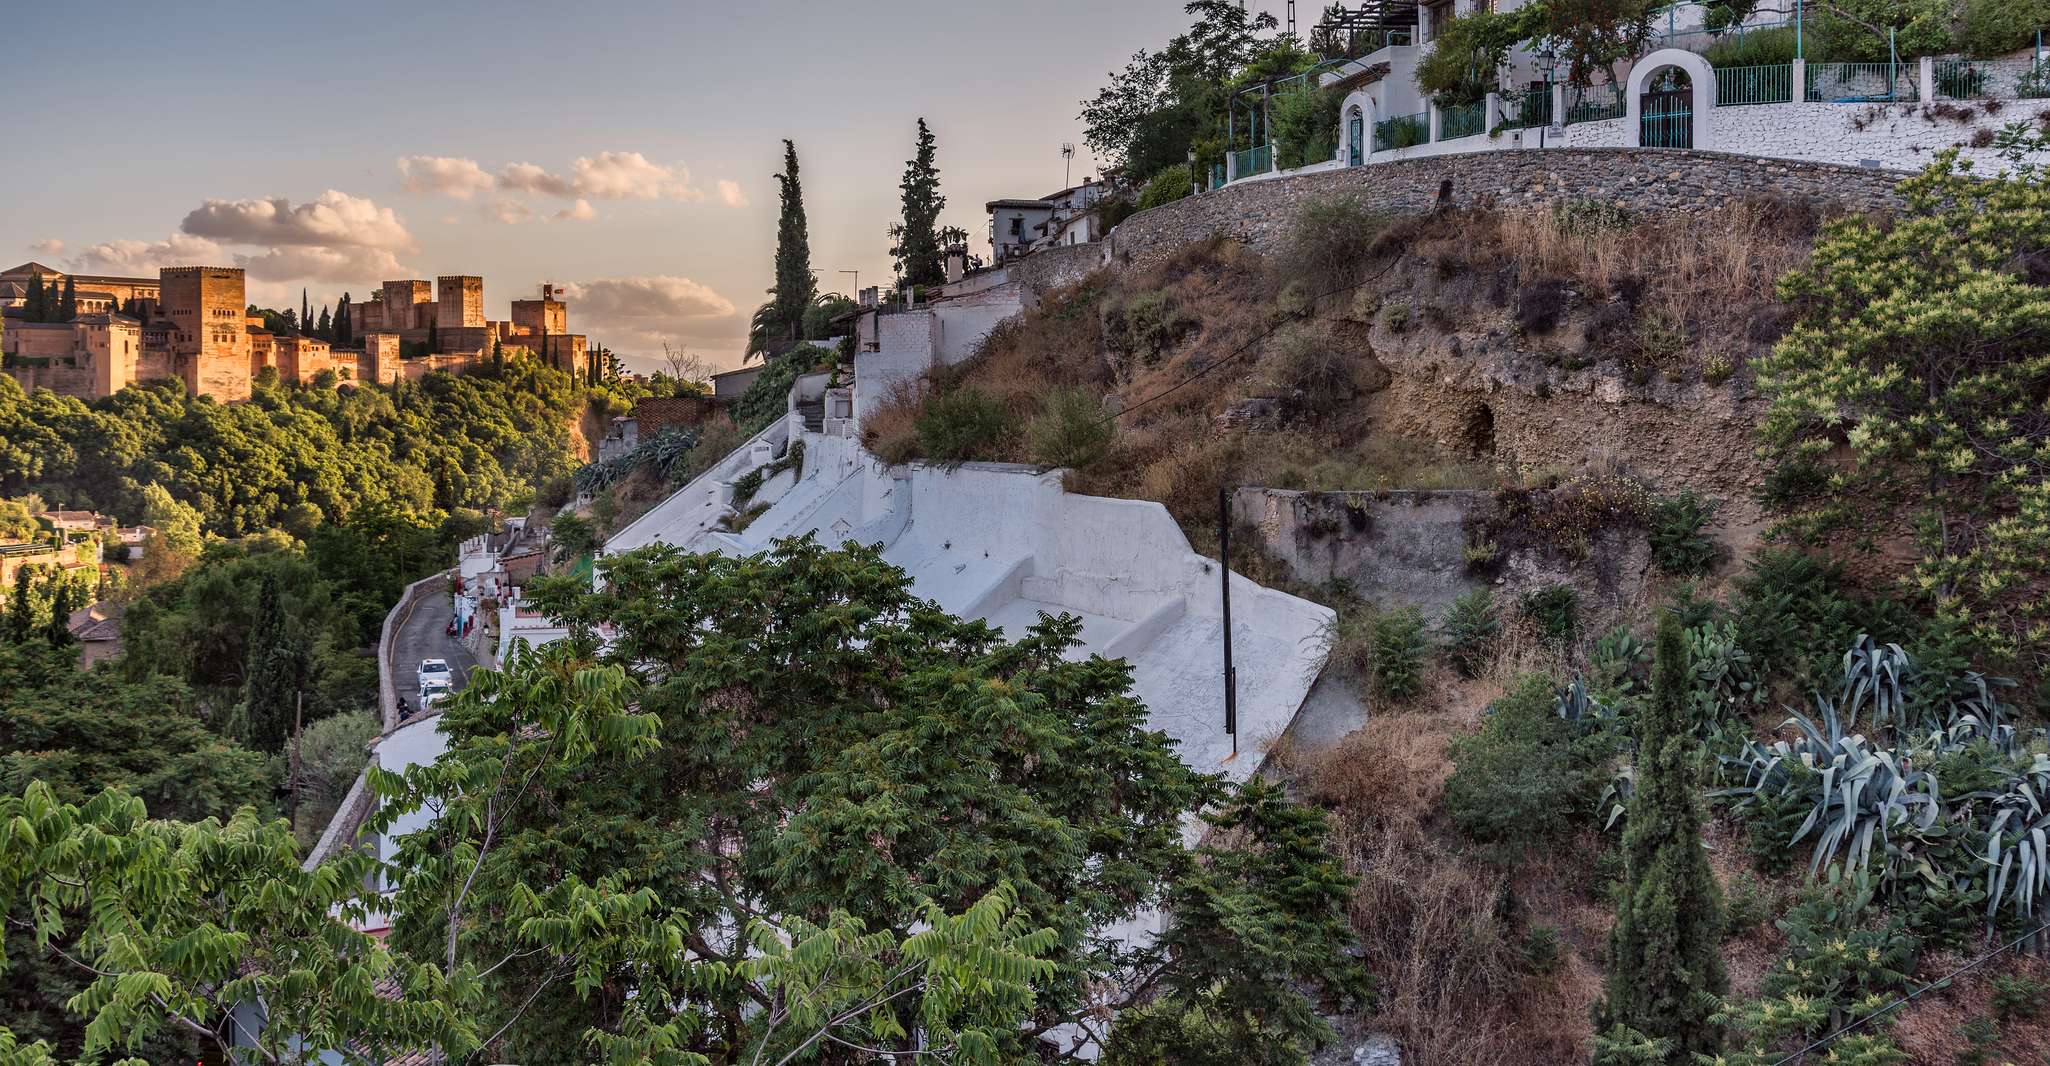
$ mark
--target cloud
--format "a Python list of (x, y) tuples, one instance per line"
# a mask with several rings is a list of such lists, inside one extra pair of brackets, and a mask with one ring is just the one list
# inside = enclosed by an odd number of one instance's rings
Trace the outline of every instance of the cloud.
[(399, 158), (397, 165), (407, 190), (416, 193), (441, 193), (460, 199), (468, 199), (477, 194), (487, 192), (494, 186), (493, 178), (472, 159), (440, 156), (411, 155)]
[(533, 218), (533, 211), (525, 204), (515, 200), (501, 198), (494, 201), (486, 210), (487, 215), (498, 222), (511, 225), (523, 223)]
[(65, 242), (59, 238), (51, 237), (43, 237), (29, 244), (29, 250), (35, 254), (54, 256), (62, 252), (65, 246)]
[(721, 178), (716, 184), (718, 194), (721, 201), (728, 206), (737, 208), (747, 206), (748, 201), (738, 182)]
[(497, 181), (502, 188), (535, 192), (553, 196), (566, 197), (573, 195), (574, 191), (568, 180), (552, 174), (539, 165), (523, 162), (508, 164), (500, 170)]
[(498, 172), (499, 187), (564, 198), (576, 197), (603, 200), (649, 200), (664, 199), (694, 201), (705, 199), (705, 191), (692, 185), (688, 169), (681, 164), (665, 165), (652, 162), (639, 152), (604, 151), (593, 157), (580, 157), (573, 162), (569, 176), (558, 175), (537, 164), (523, 162), (507, 164)]
[(314, 281), (334, 283), (347, 283), (405, 276), (407, 270), (390, 250), (359, 247), (328, 248), (303, 246), (271, 248), (257, 255), (239, 254), (235, 256), (236, 264), (247, 270), (249, 278), (259, 281)]
[(733, 303), (710, 287), (682, 276), (651, 275), (598, 279), (564, 286), (564, 295), (579, 330), (623, 352), (659, 353), (663, 341), (717, 342), (735, 340), (746, 331)]
[(184, 233), (225, 243), (266, 246), (361, 247), (397, 252), (414, 250), (415, 240), (395, 212), (368, 199), (329, 189), (317, 199), (295, 206), (285, 198), (226, 200), (211, 199), (185, 216), (179, 227)]
[(229, 257), (225, 249), (214, 240), (182, 234), (173, 234), (162, 241), (118, 240), (88, 246), (72, 259), (71, 269), (80, 273), (138, 277), (154, 276), (161, 267), (187, 265), (225, 265)]
[(555, 213), (554, 218), (558, 220), (573, 221), (586, 221), (596, 218), (596, 212), (588, 201), (580, 198), (574, 204)]

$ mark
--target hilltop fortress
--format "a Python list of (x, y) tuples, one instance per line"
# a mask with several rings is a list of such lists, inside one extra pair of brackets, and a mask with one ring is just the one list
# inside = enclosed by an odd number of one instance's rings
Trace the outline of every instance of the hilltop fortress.
[[(580, 371), (591, 354), (585, 335), (568, 333), (566, 306), (553, 286), (542, 285), (540, 298), (511, 301), (511, 318), (494, 322), (485, 317), (482, 277), (458, 275), (384, 282), (366, 301), (349, 305), (350, 345), (337, 345), (305, 334), (273, 332), (248, 310), (243, 269), (205, 266), (165, 267), (156, 279), (67, 274), (33, 261), (0, 273), (0, 313), (6, 316), (0, 347), (5, 372), (27, 389), (41, 388), (89, 400), (108, 396), (136, 382), (175, 378), (191, 393), (227, 402), (249, 399), (255, 377), (269, 367), (286, 383), (310, 384), (326, 372), (338, 380), (383, 383), (417, 379), (432, 370), (462, 370), (500, 355), (523, 351), (565, 370)], [(69, 321), (32, 321), (26, 306), (31, 288), (62, 289), (68, 282), (75, 291), (77, 314)]]

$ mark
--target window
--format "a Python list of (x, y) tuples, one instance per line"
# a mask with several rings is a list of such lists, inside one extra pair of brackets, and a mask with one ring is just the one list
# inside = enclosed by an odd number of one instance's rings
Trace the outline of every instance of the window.
[(1010, 221), (1010, 234), (1013, 236), (1019, 236), (1022, 232), (1022, 217), (1014, 216)]

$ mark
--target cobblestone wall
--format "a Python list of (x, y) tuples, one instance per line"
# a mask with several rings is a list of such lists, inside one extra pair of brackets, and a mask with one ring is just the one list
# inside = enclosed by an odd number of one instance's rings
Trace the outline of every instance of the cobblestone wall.
[(1036, 294), (1073, 284), (1104, 263), (1104, 244), (1099, 242), (1041, 249), (1008, 264), (1005, 268), (1011, 281), (1019, 284), (1025, 291)]
[(1364, 192), (1373, 203), (1399, 210), (1427, 210), (1438, 204), (1509, 207), (1587, 200), (1611, 204), (1633, 212), (1696, 211), (1757, 196), (1792, 197), (1827, 206), (1859, 210), (1885, 210), (1898, 204), (1893, 188), (1903, 175), (1882, 170), (1704, 152), (1648, 149), (1567, 148), (1441, 156), (1263, 180), (1245, 181), (1133, 215), (1111, 234), (1111, 257), (1119, 263), (1145, 263), (1162, 257), (1189, 242), (1225, 233), (1260, 249), (1281, 238), (1302, 201), (1348, 192)]

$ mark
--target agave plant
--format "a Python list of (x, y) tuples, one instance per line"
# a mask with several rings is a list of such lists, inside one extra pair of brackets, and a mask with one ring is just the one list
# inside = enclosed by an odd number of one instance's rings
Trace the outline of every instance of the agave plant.
[[(1817, 696), (1820, 721), (1796, 713), (1784, 724), (1797, 732), (1796, 738), (1766, 745), (1753, 741), (1727, 761), (1742, 773), (1742, 784), (1718, 791), (1718, 795), (1736, 798), (1739, 810), (1793, 789), (1805, 789), (1812, 808), (1792, 837), (1795, 844), (1814, 834), (1810, 876), (1839, 861), (1860, 869), (1870, 863), (1875, 843), (1886, 858), (1898, 835), (1903, 845), (1934, 829), (1944, 813), (1934, 776), (1913, 768), (1912, 760), (1885, 749), (1876, 748), (1861, 734), (1846, 734), (1844, 721), (1829, 700)], [(1796, 774), (1795, 766), (1811, 772)]]
[(1982, 856), (1989, 918), (2006, 901), (2018, 915), (2034, 915), (2038, 897), (2050, 892), (2050, 811), (2046, 811), (2045, 796), (2050, 793), (2050, 756), (2038, 753), (2029, 768), (2015, 775), (2005, 793), (1992, 801), (1986, 848)]

